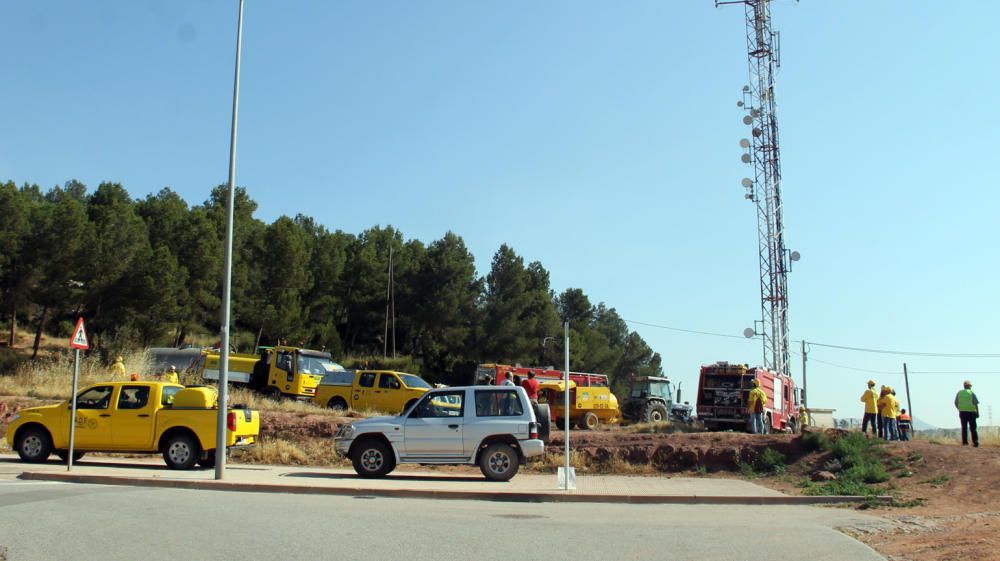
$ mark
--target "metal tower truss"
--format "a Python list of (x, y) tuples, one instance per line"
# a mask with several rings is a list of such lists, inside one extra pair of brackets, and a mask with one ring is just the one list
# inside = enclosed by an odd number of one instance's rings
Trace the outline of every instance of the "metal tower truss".
[(762, 336), (765, 367), (781, 373), (789, 374), (789, 345), (787, 275), (791, 260), (797, 259), (798, 253), (790, 255), (785, 247), (782, 213), (780, 155), (775, 96), (775, 72), (780, 66), (780, 35), (772, 30), (771, 17), (771, 0), (747, 0), (716, 1), (716, 5), (743, 4), (745, 11), (749, 74), (749, 84), (743, 87), (743, 99), (738, 105), (746, 111), (742, 122), (751, 127), (751, 137), (740, 142), (746, 151), (741, 159), (753, 168), (753, 177), (742, 180), (747, 191), (746, 198), (756, 203), (760, 276), (762, 328), (758, 334)]

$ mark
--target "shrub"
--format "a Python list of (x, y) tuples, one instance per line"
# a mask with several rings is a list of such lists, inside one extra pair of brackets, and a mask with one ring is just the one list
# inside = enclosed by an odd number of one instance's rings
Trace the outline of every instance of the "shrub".
[(754, 460), (754, 469), (759, 472), (773, 474), (782, 473), (785, 469), (785, 455), (771, 448), (767, 448)]
[(801, 447), (806, 451), (815, 451), (826, 450), (830, 448), (831, 442), (828, 436), (822, 432), (808, 432), (801, 437)]

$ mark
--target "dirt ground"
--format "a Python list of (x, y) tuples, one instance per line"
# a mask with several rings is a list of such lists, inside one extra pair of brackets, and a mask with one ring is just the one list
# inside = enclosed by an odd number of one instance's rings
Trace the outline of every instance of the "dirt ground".
[[(877, 528), (848, 528), (847, 532), (894, 561), (950, 561), (955, 560), (1000, 561), (1000, 448), (973, 448), (919, 441), (886, 444), (891, 455), (889, 466), (893, 479), (882, 487), (896, 498), (897, 506), (870, 507), (867, 512), (885, 518), (889, 523)], [(786, 455), (787, 471), (779, 476), (755, 477), (754, 482), (793, 495), (803, 492), (797, 485), (811, 475), (828, 459), (824, 453), (802, 451), (797, 435), (751, 435), (740, 433), (636, 433), (615, 429), (571, 433), (571, 444), (578, 460), (588, 465), (632, 473), (716, 477), (740, 477), (737, 462), (748, 462), (769, 447)], [(262, 415), (262, 435), (293, 441), (310, 438), (331, 438), (341, 424), (353, 418), (315, 414), (264, 411)], [(20, 408), (43, 403), (38, 400), (0, 396), (0, 435), (4, 434), (11, 415)], [(556, 432), (547, 449), (556, 458), (564, 452), (562, 432)]]

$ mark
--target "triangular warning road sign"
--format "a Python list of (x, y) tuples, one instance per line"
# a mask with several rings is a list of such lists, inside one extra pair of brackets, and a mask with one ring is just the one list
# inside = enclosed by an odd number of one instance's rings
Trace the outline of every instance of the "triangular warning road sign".
[(70, 346), (77, 349), (85, 350), (89, 349), (89, 346), (84, 325), (84, 321), (82, 317), (80, 317), (73, 332), (71, 339)]

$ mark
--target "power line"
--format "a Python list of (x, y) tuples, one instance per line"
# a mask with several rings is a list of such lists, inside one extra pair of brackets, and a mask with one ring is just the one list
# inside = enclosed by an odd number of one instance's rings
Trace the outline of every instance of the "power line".
[[(952, 353), (917, 351), (906, 351), (866, 348), (817, 342), (806, 340), (807, 345), (839, 350), (906, 356), (917, 356), (951, 358), (1000, 358), (1000, 353)], [(738, 339), (745, 339), (745, 336), (675, 327), (627, 319), (622, 319), (627, 323), (640, 325), (673, 331), (719, 337)], [(759, 340), (759, 336), (753, 336), (747, 340)], [(802, 343), (801, 338), (791, 342)], [(928, 372), (923, 373), (949, 373), (947, 372)], [(993, 373), (988, 370), (980, 373)]]
[[(931, 352), (905, 351), (865, 348), (806, 341), (807, 345), (843, 350), (881, 354), (887, 354), (907, 356), (943, 357), (956, 358), (1000, 358), (1000, 354), (990, 353), (949, 353)], [(794, 342), (801, 342), (799, 340)]]
[(634, 320), (622, 319), (627, 323), (636, 324), (651, 327), (680, 332), (720, 337), (739, 339), (747, 339), (743, 336), (712, 332), (695, 330), (668, 326), (643, 322)]

